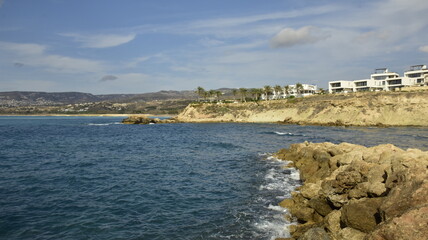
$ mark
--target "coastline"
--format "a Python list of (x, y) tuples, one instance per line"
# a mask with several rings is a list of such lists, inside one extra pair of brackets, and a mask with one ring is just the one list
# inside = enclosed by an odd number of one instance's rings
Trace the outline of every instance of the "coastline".
[(65, 117), (126, 117), (124, 118), (133, 116), (140, 117), (173, 117), (176, 115), (163, 115), (143, 114), (27, 114), (0, 114), (0, 116), (6, 117), (10, 117), (23, 116), (21, 117), (30, 116), (38, 116), (42, 117), (46, 116)]
[(428, 234), (428, 203), (428, 153), (417, 149), (410, 149), (404, 150), (389, 144), (384, 144), (369, 148), (359, 145), (344, 143), (338, 145), (330, 143), (305, 143), (291, 145), (288, 149), (282, 149), (276, 154), (277, 158), (293, 162), (287, 167), (294, 167), (299, 169), (302, 186), (292, 193), (292, 198), (283, 200), (279, 205), (288, 209), (292, 215), (287, 217), (297, 219), (298, 225), (294, 225), (289, 228), (292, 237), (287, 240), (306, 239), (341, 239), (364, 240), (407, 239), (424, 239)]
[(428, 127), (428, 104), (425, 99), (428, 99), (428, 91), (423, 92), (375, 92), (359, 93), (344, 95), (321, 95), (295, 99), (276, 100), (240, 103), (210, 103), (190, 104), (177, 116), (177, 120), (181, 122), (191, 122), (195, 123), (210, 122), (237, 122), (260, 123), (275, 123), (305, 125), (332, 126), (361, 126), (394, 127), (398, 126), (409, 127)]

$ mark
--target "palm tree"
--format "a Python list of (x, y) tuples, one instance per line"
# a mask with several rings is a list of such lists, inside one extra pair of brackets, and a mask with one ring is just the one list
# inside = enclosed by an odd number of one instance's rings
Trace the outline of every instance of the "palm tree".
[(291, 86), (287, 85), (285, 86), (284, 87), (284, 95), (287, 96), (290, 92), (290, 87)]
[(199, 88), (198, 86), (196, 92), (198, 96), (198, 101), (200, 101), (200, 97), (204, 97), (205, 95), (205, 89), (199, 86)]
[(255, 88), (251, 88), (250, 91), (251, 96), (252, 96), (254, 101), (257, 101), (258, 99), (258, 97), (259, 89)]
[(303, 85), (301, 83), (297, 83), (295, 87), (296, 87), (296, 90), (298, 94), (301, 94), (303, 91)]
[(222, 92), (221, 92), (217, 90), (216, 92), (215, 90), (215, 94), (217, 98), (217, 101), (220, 101), (220, 97), (222, 94)]
[(246, 88), (239, 88), (239, 91), (241, 96), (241, 100), (242, 102), (246, 102), (246, 95), (248, 91)]
[(275, 85), (274, 88), (274, 93), (275, 91), (274, 95), (277, 100), (279, 97), (279, 93), (280, 93), (282, 89), (281, 86), (277, 85)]
[(272, 91), (272, 90), (271, 86), (267, 85), (263, 87), (263, 90), (265, 94), (266, 98), (266, 100), (269, 100), (269, 95)]
[(216, 91), (214, 90), (210, 90), (209, 93), (210, 101), (212, 101), (212, 99), (211, 98), (216, 95)]
[(238, 89), (234, 89), (233, 88), (232, 93), (234, 97), (234, 100), (236, 100), (236, 96), (238, 95)]

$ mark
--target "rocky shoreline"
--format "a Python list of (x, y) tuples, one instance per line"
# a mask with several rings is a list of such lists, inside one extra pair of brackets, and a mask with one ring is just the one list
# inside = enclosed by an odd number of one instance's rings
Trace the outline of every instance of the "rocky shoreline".
[(428, 239), (428, 153), (417, 149), (411, 149), (403, 150), (390, 144), (381, 145), (368, 148), (363, 146), (346, 143), (337, 145), (330, 143), (305, 143), (291, 145), (289, 149), (282, 149), (275, 156), (281, 159), (293, 162), (288, 166), (299, 168), (303, 185), (292, 193), (292, 198), (281, 201), (280, 206), (287, 208), (291, 214), (290, 218), (297, 220), (298, 224), (290, 227), (291, 238), (285, 239), (312, 240), (382, 240), (405, 239), (419, 240)]

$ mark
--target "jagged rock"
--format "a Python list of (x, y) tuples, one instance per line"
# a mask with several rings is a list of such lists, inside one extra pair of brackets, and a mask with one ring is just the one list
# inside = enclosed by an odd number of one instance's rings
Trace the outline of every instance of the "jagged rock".
[(426, 240), (428, 237), (428, 205), (424, 205), (410, 210), (405, 213), (399, 217), (394, 218), (382, 224), (365, 239), (369, 240), (381, 240), (398, 239), (421, 240)]
[(367, 198), (358, 200), (353, 200), (346, 205), (342, 207), (341, 222), (344, 225), (361, 231), (367, 233), (371, 231), (375, 228), (377, 224), (381, 222), (381, 218), (379, 212), (379, 208), (383, 200), (382, 198)]
[(352, 228), (348, 227), (345, 228), (340, 230), (338, 233), (336, 238), (342, 240), (363, 240), (366, 236), (367, 234)]
[(301, 236), (297, 239), (300, 240), (332, 240), (332, 239), (323, 228), (317, 227), (316, 228), (312, 228), (307, 231)]
[(321, 227), (321, 225), (320, 223), (316, 223), (310, 222), (308, 223), (301, 224), (297, 225), (293, 225), (289, 226), (289, 229), (290, 233), (294, 239), (298, 239), (300, 237), (306, 232), (310, 229), (316, 227)]
[(319, 183), (310, 183), (306, 184), (300, 188), (300, 192), (302, 195), (304, 197), (308, 199), (314, 198), (315, 197), (319, 195), (319, 191), (321, 190), (321, 186), (320, 183), (322, 182), (317, 182)]
[(324, 218), (324, 225), (326, 229), (330, 232), (334, 234), (339, 232), (341, 229), (340, 225), (341, 211), (337, 210), (335, 210), (331, 212)]
[(149, 124), (168, 123), (173, 123), (177, 122), (176, 119), (164, 119), (162, 120), (158, 118), (151, 118), (143, 116), (131, 116), (127, 118), (122, 120), (122, 123), (125, 124)]
[(319, 214), (322, 216), (326, 216), (327, 215), (333, 210), (331, 206), (329, 204), (326, 199), (319, 196), (318, 196), (309, 200), (308, 205), (312, 208)]
[[(290, 228), (294, 239), (301, 237), (307, 232), (314, 228), (320, 227), (325, 229), (330, 236), (337, 240), (346, 239), (359, 240), (365, 238), (367, 234), (372, 234), (370, 239), (382, 240), (403, 239), (427, 239), (418, 237), (428, 235), (421, 226), (427, 226), (427, 209), (422, 207), (428, 206), (428, 152), (412, 149), (405, 151), (389, 144), (381, 145), (369, 148), (347, 143), (336, 145), (329, 143), (306, 143), (291, 145), (289, 149), (281, 150), (277, 156), (293, 162), (300, 171), (304, 185), (299, 188), (300, 192), (292, 192), (292, 200), (285, 200), (280, 204), (290, 209), (290, 213), (296, 217), (301, 224)], [(410, 237), (406, 238), (406, 231)], [(416, 232), (410, 233), (411, 229)]]

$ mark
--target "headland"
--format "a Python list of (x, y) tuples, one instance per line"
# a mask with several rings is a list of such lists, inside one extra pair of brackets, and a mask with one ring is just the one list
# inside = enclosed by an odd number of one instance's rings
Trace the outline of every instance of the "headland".
[(428, 91), (416, 91), (414, 92), (368, 92), (344, 94), (336, 94), (316, 95), (303, 98), (237, 103), (197, 103), (188, 105), (177, 117), (177, 121), (186, 122), (251, 122), (260, 123), (265, 122), (307, 125), (348, 126), (428, 126)]

